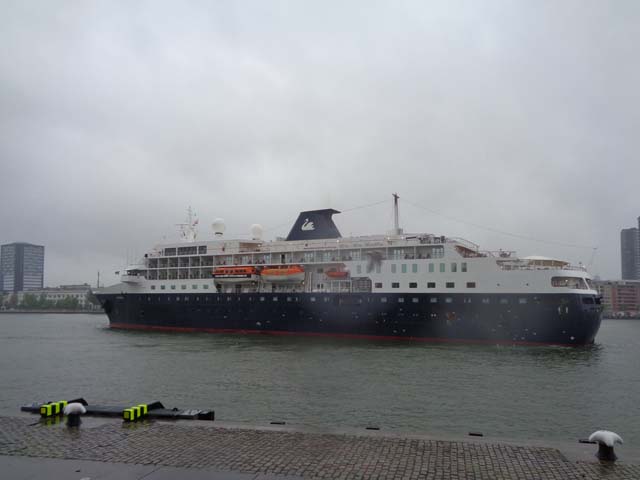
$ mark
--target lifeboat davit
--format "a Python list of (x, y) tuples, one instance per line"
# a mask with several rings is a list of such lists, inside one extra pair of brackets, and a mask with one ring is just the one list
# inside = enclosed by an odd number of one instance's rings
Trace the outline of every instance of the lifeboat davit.
[(271, 283), (300, 283), (304, 281), (305, 275), (304, 269), (298, 265), (291, 266), (268, 266), (261, 270), (261, 277), (263, 281)]
[(337, 269), (333, 268), (326, 271), (325, 270), (325, 275), (330, 278), (333, 279), (343, 279), (348, 278), (349, 274), (349, 270), (345, 270)]
[(226, 267), (218, 267), (214, 269), (213, 276), (214, 280), (219, 283), (241, 283), (256, 282), (260, 279), (258, 273), (255, 267), (247, 266), (230, 266)]

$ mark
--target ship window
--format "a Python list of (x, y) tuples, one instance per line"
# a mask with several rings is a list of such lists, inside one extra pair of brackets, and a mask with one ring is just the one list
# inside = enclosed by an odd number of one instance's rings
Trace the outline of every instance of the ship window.
[(552, 277), (551, 282), (553, 287), (563, 287), (575, 289), (587, 289), (586, 283), (584, 282), (582, 278), (578, 277)]
[(428, 266), (428, 271), (429, 273), (433, 273), (434, 271), (434, 265), (433, 263), (429, 263)]
[(156, 286), (155, 285), (151, 285), (151, 290), (155, 290), (156, 288)]
[(402, 297), (400, 297), (397, 299), (398, 303), (404, 303), (404, 300), (406, 300)]
[(585, 280), (589, 289), (596, 290), (596, 288), (592, 280), (588, 278), (585, 278)]
[(446, 282), (446, 288), (453, 288), (455, 287), (455, 283), (453, 282)]
[(176, 301), (180, 301), (180, 297), (176, 297)]
[(417, 282), (410, 282), (409, 284), (409, 288), (417, 288)]
[(175, 285), (171, 285), (171, 289), (174, 290), (176, 289), (176, 286)]
[(160, 286), (161, 290), (165, 290), (166, 286), (164, 285), (162, 285)]
[(188, 302), (189, 300), (189, 298), (185, 296), (184, 299), (185, 302)]
[(387, 298), (385, 297), (381, 297), (380, 300), (381, 303), (385, 303), (387, 302)]
[(407, 264), (402, 264), (401, 267), (401, 272), (403, 273), (407, 273)]
[(275, 302), (279, 301), (278, 300), (278, 297), (273, 297), (272, 301), (273, 300)]
[(166, 248), (164, 251), (164, 255), (167, 256), (172, 256), (176, 255), (176, 248)]
[(476, 288), (476, 282), (467, 282), (466, 284), (467, 288)]
[(445, 299), (445, 303), (452, 303), (453, 299), (450, 297), (446, 297)]
[(490, 298), (483, 298), (482, 301), (482, 303), (486, 304), (490, 304)]
[(193, 284), (192, 287), (192, 289), (198, 289), (198, 285), (197, 284)]
[(291, 302), (292, 301), (292, 297), (287, 297), (287, 302)]
[(467, 272), (467, 264), (466, 262), (462, 262), (461, 265), (461, 272)]
[(583, 303), (588, 304), (594, 304), (594, 299), (591, 297), (583, 297), (582, 300)]
[(265, 297), (263, 296), (261, 296), (259, 300), (262, 302), (266, 301), (265, 300)]
[(427, 284), (427, 288), (436, 288), (436, 283), (434, 282), (428, 282)]
[(313, 302), (317, 301), (316, 300), (316, 298), (314, 297), (310, 297), (310, 301)]
[(416, 264), (412, 264), (412, 273), (417, 273), (418, 271), (418, 265)]
[(438, 298), (436, 297), (430, 297), (430, 303), (438, 303)]
[(446, 272), (445, 271), (445, 263), (440, 263), (439, 271), (442, 273)]
[(466, 297), (463, 299), (463, 303), (469, 304), (472, 303), (472, 298), (470, 297)]
[(199, 246), (198, 249), (198, 253), (201, 254), (206, 254), (207, 252), (207, 247), (205, 246)]
[(519, 304), (527, 304), (527, 299), (525, 298), (519, 298), (518, 301)]
[(399, 288), (399, 282), (392, 282), (392, 288)]
[(382, 288), (382, 283), (380, 282), (376, 282), (375, 284), (375, 288)]
[(391, 273), (396, 273), (397, 265), (395, 264), (391, 264)]
[(415, 297), (412, 298), (412, 303), (419, 303), (419, 298)]
[(208, 284), (204, 284), (206, 285), (203, 285), (203, 289), (208, 289), (209, 285)]
[(323, 268), (318, 268), (317, 271), (317, 273), (321, 274), (324, 271)]
[(451, 272), (455, 273), (456, 271), (457, 273), (457, 263), (453, 262), (452, 264), (451, 262)]
[(185, 284), (181, 285), (181, 289), (184, 290), (188, 289), (187, 288), (187, 285), (183, 285)]
[(501, 298), (500, 300), (500, 304), (508, 304), (509, 302), (507, 298)]

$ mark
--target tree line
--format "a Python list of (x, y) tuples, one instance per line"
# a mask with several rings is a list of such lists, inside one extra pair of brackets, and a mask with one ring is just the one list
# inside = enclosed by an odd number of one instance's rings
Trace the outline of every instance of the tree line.
[[(23, 295), (21, 303), (16, 294), (10, 294), (3, 298), (1, 304), (6, 309), (42, 310), (78, 310), (83, 308), (80, 303), (79, 299), (74, 296), (66, 296), (60, 299), (54, 300), (47, 299), (45, 295), (26, 294)], [(99, 302), (93, 294), (87, 292), (85, 308), (90, 305), (99, 305)]]

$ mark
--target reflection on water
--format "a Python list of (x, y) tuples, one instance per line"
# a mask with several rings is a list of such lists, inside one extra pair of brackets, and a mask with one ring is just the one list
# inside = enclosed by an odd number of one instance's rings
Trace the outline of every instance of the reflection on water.
[(217, 419), (265, 424), (273, 420), (321, 428), (358, 427), (377, 425), (386, 430), (463, 434), (473, 430), (492, 436), (519, 438), (552, 438), (572, 441), (602, 427), (618, 431), (627, 442), (640, 441), (640, 418), (636, 399), (640, 397), (640, 377), (635, 366), (640, 344), (640, 322), (617, 320), (604, 321), (595, 345), (584, 348), (479, 346), (317, 338), (161, 333), (109, 330), (105, 317), (78, 315), (0, 315), (0, 357), (3, 367), (0, 379), (4, 387), (0, 405), (12, 413), (19, 404), (32, 401), (83, 396), (93, 402), (133, 404), (161, 400), (168, 406), (215, 408)]

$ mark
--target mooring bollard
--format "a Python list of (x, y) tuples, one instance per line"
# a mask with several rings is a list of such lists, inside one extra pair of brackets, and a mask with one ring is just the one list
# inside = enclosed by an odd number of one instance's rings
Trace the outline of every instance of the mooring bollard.
[(600, 430), (593, 433), (589, 436), (589, 441), (598, 443), (599, 447), (596, 457), (601, 460), (614, 462), (617, 458), (614, 452), (614, 444), (623, 444), (622, 438), (617, 434), (613, 432), (604, 430)]
[(77, 403), (70, 403), (65, 406), (63, 412), (67, 417), (67, 427), (75, 427), (80, 426), (81, 421), (79, 416), (86, 413), (86, 409), (83, 404), (75, 402)]

